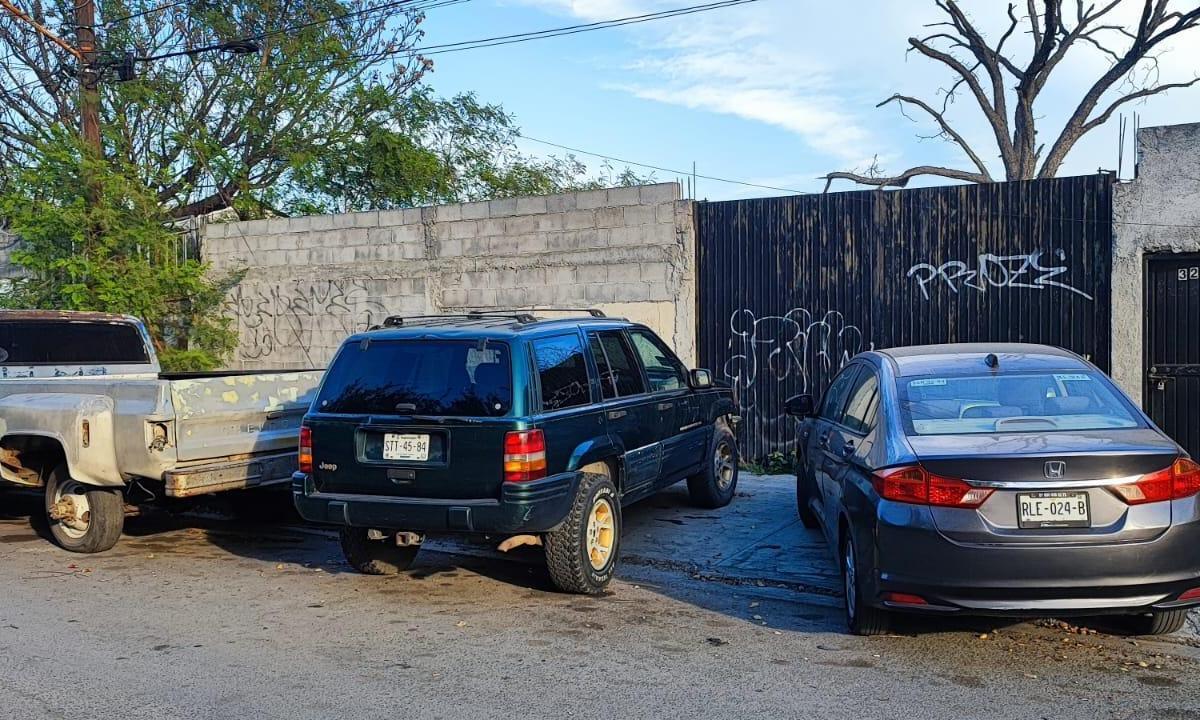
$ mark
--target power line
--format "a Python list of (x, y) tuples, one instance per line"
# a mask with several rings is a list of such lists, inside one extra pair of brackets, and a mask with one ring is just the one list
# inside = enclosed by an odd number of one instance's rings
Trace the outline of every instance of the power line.
[(176, 7), (187, 5), (193, 0), (175, 0), (177, 1), (167, 3), (134, 13), (98, 23), (96, 27), (100, 27), (117, 24)]
[[(528, 32), (413, 48), (403, 48), (367, 54), (363, 53), (348, 56), (330, 61), (299, 61), (292, 63), (283, 63), (271, 67), (290, 67), (320, 65), (379, 59), (394, 55), (433, 55), (526, 42), (555, 37), (559, 37), (683, 16), (758, 2), (762, 0), (718, 0), (720, 1), (607, 20)], [(144, 58), (138, 60), (150, 61), (222, 49), (226, 43)], [(258, 36), (250, 36), (229, 42), (254, 41)]]
[(337, 14), (295, 25), (274, 28), (255, 34), (219, 43), (136, 58), (145, 62), (193, 55), (205, 52), (224, 50), (231, 44), (256, 42), (275, 36), (292, 33), (307, 29), (350, 18), (364, 18), (394, 9), (405, 9), (409, 11), (421, 11), (468, 2), (471, 0), (393, 0), (381, 4), (353, 11)]
[(677, 170), (641, 162), (633, 161), (564, 145), (536, 138), (518, 132), (518, 136), (526, 140), (572, 152), (599, 158), (610, 161), (674, 174), (681, 176), (694, 177), (711, 181), (801, 195), (808, 194), (804, 191), (749, 182), (695, 173), (691, 171)]

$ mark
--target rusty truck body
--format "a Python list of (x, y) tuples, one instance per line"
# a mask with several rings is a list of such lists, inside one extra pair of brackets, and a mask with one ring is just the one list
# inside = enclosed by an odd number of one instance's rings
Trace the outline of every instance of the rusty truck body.
[(321, 371), (162, 373), (147, 330), (138, 318), (113, 314), (36, 311), (0, 311), (0, 480), (45, 489), (46, 511), (53, 537), (64, 548), (79, 552), (98, 552), (110, 548), (120, 536), (126, 505), (159, 497), (176, 498), (289, 482), (296, 463), (298, 425), (322, 376)]

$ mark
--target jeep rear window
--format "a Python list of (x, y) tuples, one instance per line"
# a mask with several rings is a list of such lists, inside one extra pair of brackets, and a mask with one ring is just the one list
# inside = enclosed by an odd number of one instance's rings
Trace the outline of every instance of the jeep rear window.
[(53, 365), (144, 364), (149, 362), (143, 336), (134, 324), (116, 322), (72, 321), (48, 321), (32, 320), (0, 323), (0, 365)]
[(316, 402), (318, 412), (345, 414), (466, 416), (505, 416), (512, 407), (512, 378), (509, 346), (503, 343), (492, 341), (373, 340), (344, 345), (327, 372)]

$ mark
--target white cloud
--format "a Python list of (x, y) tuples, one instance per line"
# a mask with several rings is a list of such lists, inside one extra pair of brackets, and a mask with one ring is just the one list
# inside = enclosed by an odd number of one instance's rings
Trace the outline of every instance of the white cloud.
[[(625, 28), (627, 38), (620, 81), (600, 81), (643, 99), (742, 119), (785, 130), (801, 139), (816, 157), (795, 159), (810, 166), (827, 165), (830, 169), (865, 167), (877, 152), (886, 171), (918, 164), (940, 164), (969, 169), (969, 162), (957, 147), (941, 141), (921, 141), (918, 135), (933, 135), (937, 128), (917, 110), (908, 121), (893, 104), (877, 110), (874, 104), (898, 91), (940, 103), (938, 89), (948, 87), (955, 77), (942, 65), (907, 51), (907, 38), (938, 32), (928, 24), (942, 19), (931, 0), (857, 0), (853, 2), (767, 0), (758, 3)], [(1106, 55), (1081, 44), (1058, 69), (1036, 107), (1042, 140), (1050, 144), (1090, 83), (1109, 67)], [(680, 0), (508, 0), (588, 22), (681, 6)], [(947, 116), (990, 166), (994, 176), (1003, 176), (991, 130), (969, 94), (961, 94)], [(1139, 112), (1143, 125), (1195, 122), (1200, 88), (1192, 88), (1123, 107), (1126, 113)], [(1116, 165), (1116, 117), (1107, 126), (1086, 137), (1069, 156), (1063, 173), (1085, 173)], [(1163, 81), (1188, 80), (1200, 72), (1200, 32), (1194, 31), (1165, 48), (1158, 65)], [(960, 0), (965, 10), (987, 37), (998, 38), (1009, 26), (1003, 3), (992, 0)], [(1142, 1), (1126, 0), (1109, 19), (1127, 27), (1136, 24)], [(1020, 64), (1028, 59), (1030, 38), (1019, 30), (1006, 46)], [(1121, 35), (1111, 32), (1110, 41), (1123, 48)]]

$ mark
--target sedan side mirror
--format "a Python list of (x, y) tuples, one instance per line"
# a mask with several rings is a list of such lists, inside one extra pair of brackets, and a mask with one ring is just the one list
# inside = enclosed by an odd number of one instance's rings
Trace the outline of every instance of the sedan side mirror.
[(802, 394), (789, 398), (785, 403), (785, 412), (789, 415), (795, 417), (802, 418), (814, 416), (816, 413), (814, 397), (810, 394)]
[(713, 384), (710, 371), (704, 369), (694, 369), (689, 372), (689, 386), (693, 389), (698, 390), (711, 388)]

